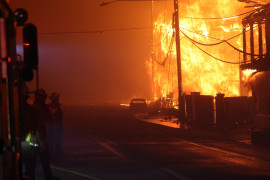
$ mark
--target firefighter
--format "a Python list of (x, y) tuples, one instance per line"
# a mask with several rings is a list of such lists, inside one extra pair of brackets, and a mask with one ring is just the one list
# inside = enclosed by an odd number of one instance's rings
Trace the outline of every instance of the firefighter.
[(59, 102), (59, 94), (57, 93), (52, 93), (50, 97), (49, 97), (51, 101), (49, 104), (49, 109), (51, 113), (52, 117), (53, 131), (53, 152), (56, 157), (58, 157), (62, 155), (61, 145), (62, 131), (63, 122), (62, 118), (63, 114), (61, 107), (61, 105)]
[(43, 169), (44, 176), (46, 180), (55, 180), (60, 178), (57, 178), (53, 177), (52, 172), (50, 166), (50, 159), (48, 145), (50, 145), (51, 136), (52, 118), (49, 109), (48, 105), (46, 104), (47, 94), (45, 90), (43, 89), (39, 89), (35, 91), (35, 99), (33, 105), (33, 106), (38, 114), (38, 121), (44, 125), (46, 129), (44, 136), (44, 141), (43, 141), (38, 149), (38, 151)]
[(45, 134), (45, 125), (39, 121), (38, 120), (38, 115), (34, 109), (27, 101), (29, 97), (29, 91), (27, 86), (25, 85), (24, 89), (23, 90), (23, 111), (22, 115), (23, 123), (20, 125), (23, 126), (22, 131), (22, 139), (21, 144), (22, 156), (23, 170), (23, 174), (24, 178), (31, 180), (35, 180), (36, 178), (36, 164), (39, 142), (36, 137), (37, 133), (42, 140), (46, 135)]

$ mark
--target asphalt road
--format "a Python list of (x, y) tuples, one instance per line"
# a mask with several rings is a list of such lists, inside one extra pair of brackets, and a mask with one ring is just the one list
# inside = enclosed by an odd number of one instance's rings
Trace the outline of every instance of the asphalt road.
[(94, 106), (90, 107), (64, 107), (64, 121), (63, 144), (64, 157), (53, 157), (52, 164), (53, 173), (62, 179), (69, 180), (82, 180), (86, 179), (101, 180), (113, 179), (118, 180), (165, 180), (174, 179), (187, 180), (198, 179), (202, 180), (215, 179), (246, 179), (270, 179), (270, 149), (263, 147), (255, 147), (251, 145), (233, 141), (224, 137), (210, 134), (190, 133), (184, 132), (177, 128), (173, 128), (137, 120), (127, 108), (118, 106)]

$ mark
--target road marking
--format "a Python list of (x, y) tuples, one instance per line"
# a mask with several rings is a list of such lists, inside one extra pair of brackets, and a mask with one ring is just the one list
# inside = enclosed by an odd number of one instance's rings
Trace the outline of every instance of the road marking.
[(122, 154), (109, 145), (108, 143), (99, 141), (98, 139), (97, 141), (98, 143), (113, 153), (119, 157), (123, 159), (126, 159), (126, 157)]
[(161, 168), (162, 170), (175, 177), (178, 179), (185, 180), (187, 180), (187, 178), (186, 178), (180, 174), (175, 172), (175, 171), (172, 170), (167, 168)]
[(117, 146), (119, 145), (115, 142), (108, 140), (107, 142), (110, 144)]
[(92, 176), (80, 173), (75, 171), (69, 170), (62, 168), (51, 165), (51, 168), (62, 171), (70, 173), (78, 176), (93, 180), (101, 180), (97, 178)]
[(247, 159), (255, 161), (258, 161), (258, 159), (253, 157), (250, 157), (237, 153), (225, 150), (223, 150), (219, 148), (212, 147), (203, 145), (189, 141), (184, 141), (186, 140), (181, 139), (183, 142), (196, 146), (211, 150), (218, 152), (219, 152), (227, 154), (241, 157)]
[[(254, 161), (261, 161), (260, 159), (253, 157), (246, 156), (241, 154), (225, 150), (222, 150), (222, 149), (209, 146), (207, 146), (200, 144), (189, 141), (183, 140), (185, 139), (177, 138), (178, 139), (183, 142), (199, 147), (211, 150), (218, 152), (224, 153), (227, 154), (241, 157), (247, 159)], [(157, 131), (151, 129), (148, 131), (151, 131), (157, 134), (164, 136), (165, 135)]]
[[(103, 142), (97, 139), (95, 139), (98, 143), (113, 153), (122, 159), (126, 159), (126, 157), (121, 153), (116, 150), (111, 146), (108, 144), (116, 145), (117, 145), (117, 144), (111, 141), (104, 140), (107, 142)], [(91, 132), (91, 129), (90, 128), (86, 128), (87, 131), (90, 132)]]

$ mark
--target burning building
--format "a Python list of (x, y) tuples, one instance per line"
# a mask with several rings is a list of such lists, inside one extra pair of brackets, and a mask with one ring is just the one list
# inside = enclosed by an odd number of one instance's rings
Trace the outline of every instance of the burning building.
[[(243, 88), (242, 80), (248, 80), (247, 76), (253, 72), (244, 67), (245, 73), (240, 70), (239, 65), (247, 65), (248, 59), (248, 55), (258, 52), (262, 58), (265, 51), (256, 47), (266, 46), (267, 41), (254, 41), (254, 43), (261, 43), (261, 46), (253, 46), (248, 43), (244, 44), (245, 40), (242, 35), (243, 33), (242, 19), (244, 15), (251, 14), (256, 15), (257, 10), (253, 8), (251, 9), (244, 8), (244, 4), (236, 0), (218, 0), (214, 3), (210, 0), (199, 1), (197, 0), (182, 1), (179, 5), (180, 29), (181, 53), (183, 90), (187, 95), (191, 92), (199, 92), (203, 95), (215, 95), (220, 92), (230, 97), (248, 95), (248, 91)], [(152, 80), (152, 87), (153, 99), (155, 100), (161, 97), (166, 97), (169, 93), (172, 98), (173, 102), (177, 103), (178, 95), (178, 84), (176, 54), (174, 39), (175, 39), (173, 10), (173, 2), (156, 3), (153, 3), (153, 49), (151, 57), (147, 62), (148, 73)], [(244, 26), (244, 35), (260, 36), (260, 32), (261, 26)], [(246, 51), (251, 48), (251, 52)]]

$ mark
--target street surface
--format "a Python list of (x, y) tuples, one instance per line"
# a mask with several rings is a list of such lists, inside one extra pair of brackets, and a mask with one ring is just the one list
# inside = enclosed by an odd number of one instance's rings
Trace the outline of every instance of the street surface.
[[(140, 179), (149, 180), (161, 180), (178, 179), (182, 180), (211, 179), (216, 180), (239, 179), (270, 179), (270, 149), (265, 147), (255, 147), (249, 144), (238, 142), (217, 134), (205, 133), (196, 133), (186, 132), (176, 127), (170, 127), (137, 119), (128, 109), (128, 107), (120, 106), (93, 106), (89, 107), (64, 107), (64, 120), (63, 145), (64, 157), (53, 157), (52, 164), (53, 173), (62, 179), (67, 180), (84, 180), (88, 179), (99, 180), (115, 179), (116, 180), (136, 180)], [(38, 173), (42, 176), (41, 167)]]

